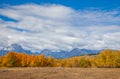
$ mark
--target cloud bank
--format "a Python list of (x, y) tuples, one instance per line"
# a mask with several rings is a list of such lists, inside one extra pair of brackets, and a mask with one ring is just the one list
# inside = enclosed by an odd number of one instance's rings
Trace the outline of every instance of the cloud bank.
[(29, 49), (33, 51), (39, 51), (45, 49), (49, 49), (54, 51), (65, 50), (72, 50), (73, 48), (98, 49), (102, 49), (109, 48), (116, 49), (120, 49), (120, 12), (116, 10), (112, 11), (94, 10), (76, 10), (72, 8), (66, 6), (53, 4), (38, 5), (36, 4), (25, 4), (23, 5), (9, 6), (2, 8), (0, 8), (0, 15), (3, 16), (13, 19), (14, 20), (4, 20), (6, 19), (0, 17), (0, 48), (2, 48), (8, 45), (15, 43), (19, 44), (25, 48), (25, 49)]

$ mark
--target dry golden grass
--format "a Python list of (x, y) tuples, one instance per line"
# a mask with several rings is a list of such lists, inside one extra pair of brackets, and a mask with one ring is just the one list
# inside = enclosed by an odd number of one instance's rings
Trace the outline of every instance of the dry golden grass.
[(118, 68), (60, 68), (49, 67), (45, 68), (1, 68), (0, 71), (0, 79), (120, 79), (120, 69)]

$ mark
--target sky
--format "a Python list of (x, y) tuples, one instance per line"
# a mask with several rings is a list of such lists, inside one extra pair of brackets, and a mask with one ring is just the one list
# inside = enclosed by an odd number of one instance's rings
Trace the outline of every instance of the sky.
[(114, 49), (120, 49), (120, 1), (118, 0), (68, 0), (17, 0), (0, 0), (0, 49), (15, 43), (21, 45), (23, 48), (34, 51), (39, 51), (44, 49), (48, 49), (54, 51), (58, 51), (63, 50), (68, 51), (74, 49), (74, 48), (87, 49), (97, 50), (102, 49), (109, 49), (107, 48)]

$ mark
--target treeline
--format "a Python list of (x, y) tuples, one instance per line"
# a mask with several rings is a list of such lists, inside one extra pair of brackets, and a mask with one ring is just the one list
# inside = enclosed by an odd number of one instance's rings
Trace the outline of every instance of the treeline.
[(50, 57), (45, 57), (45, 55), (43, 54), (35, 56), (36, 55), (28, 55), (24, 53), (9, 52), (4, 56), (0, 56), (0, 67), (118, 67), (116, 68), (120, 67), (120, 51), (118, 50), (112, 50), (108, 49), (108, 50), (101, 51), (98, 55), (93, 55), (89, 56), (91, 55), (79, 56), (69, 58), (59, 59), (58, 59)]

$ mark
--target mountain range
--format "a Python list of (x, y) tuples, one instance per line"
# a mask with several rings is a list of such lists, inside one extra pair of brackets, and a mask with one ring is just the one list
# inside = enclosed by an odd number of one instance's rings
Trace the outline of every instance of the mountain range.
[(47, 57), (50, 56), (56, 58), (68, 58), (73, 56), (77, 56), (89, 54), (97, 54), (101, 51), (99, 50), (94, 50), (84, 49), (74, 48), (73, 50), (69, 51), (62, 51), (54, 52), (48, 49), (45, 49), (39, 52), (34, 52), (34, 54), (31, 50), (27, 50), (25, 49), (20, 45), (17, 44), (13, 44), (4, 48), (0, 49), (0, 56), (2, 56), (6, 55), (9, 51), (13, 51), (21, 53), (22, 52), (23, 52), (30, 55), (31, 54), (37, 55), (42, 54), (43, 54)]

